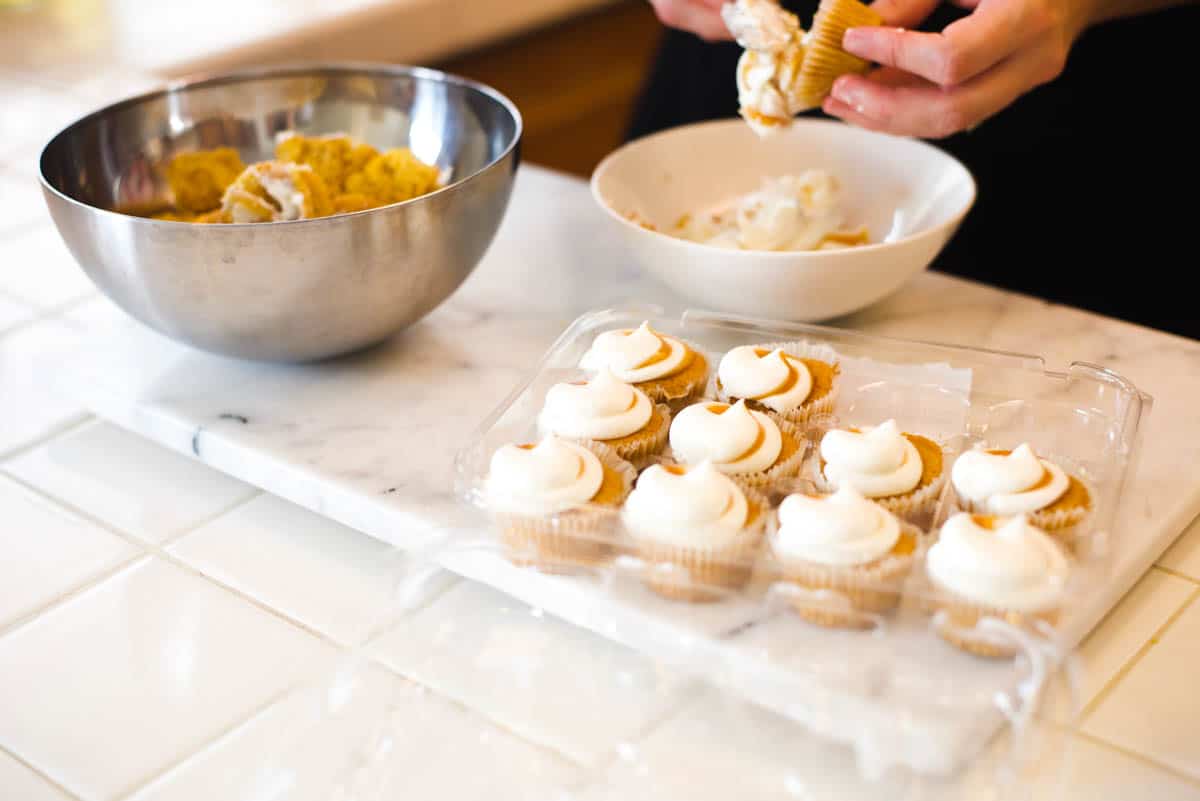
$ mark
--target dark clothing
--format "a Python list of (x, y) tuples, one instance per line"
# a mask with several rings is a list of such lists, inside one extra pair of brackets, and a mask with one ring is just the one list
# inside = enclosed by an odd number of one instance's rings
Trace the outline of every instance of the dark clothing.
[[(1033, 91), (974, 130), (935, 143), (966, 163), (978, 182), (978, 201), (957, 235), (933, 265), (940, 270), (1200, 339), (1200, 300), (1190, 289), (1200, 262), (1196, 254), (1200, 243), (1200, 138), (1193, 116), (1200, 102), (1200, 74), (1194, 55), (1200, 44), (1200, 5), (1192, 5), (1093, 27), (1077, 43), (1061, 78)], [(707, 44), (687, 33), (667, 32), (634, 116), (629, 135), (638, 136), (668, 127), (737, 114), (734, 68), (741, 49), (732, 43)], [(945, 6), (923, 28), (938, 31), (963, 13)], [(813, 3), (785, 3), (810, 22)]]

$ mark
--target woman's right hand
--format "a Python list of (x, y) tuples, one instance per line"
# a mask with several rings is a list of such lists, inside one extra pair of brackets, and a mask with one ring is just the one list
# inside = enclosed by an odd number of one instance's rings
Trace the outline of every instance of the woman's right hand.
[(721, 16), (720, 11), (726, 0), (650, 0), (660, 21), (669, 26), (691, 32), (707, 41), (730, 40), (732, 37)]

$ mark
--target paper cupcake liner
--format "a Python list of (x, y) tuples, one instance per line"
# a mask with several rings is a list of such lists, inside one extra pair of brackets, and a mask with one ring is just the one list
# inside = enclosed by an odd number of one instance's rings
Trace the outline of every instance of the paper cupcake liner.
[(632, 464), (635, 468), (640, 469), (645, 466), (657, 456), (663, 452), (667, 444), (672, 415), (670, 408), (666, 404), (660, 403), (654, 406), (660, 417), (660, 424), (656, 429), (637, 432), (633, 435), (621, 438), (619, 442), (615, 441), (602, 441), (619, 457)]
[[(916, 541), (916, 546), (911, 553), (900, 555), (890, 553), (866, 565), (832, 566), (800, 560), (783, 558), (773, 553), (777, 579), (805, 591), (788, 598), (789, 604), (799, 616), (816, 624), (831, 627), (868, 628), (872, 626), (871, 616), (892, 612), (899, 604), (904, 583), (916, 562), (923, 534), (916, 526), (902, 522), (902, 532)], [(773, 541), (778, 525), (777, 515), (772, 515), (769, 525), (769, 538)]]
[(815, 15), (812, 29), (809, 34), (805, 58), (794, 88), (794, 97), (799, 104), (809, 107), (818, 107), (828, 94), (835, 80), (843, 74), (865, 72), (870, 66), (870, 62), (847, 53), (841, 46), (845, 31), (853, 27), (882, 25), (884, 21), (877, 13), (856, 0), (822, 0)]
[(618, 512), (621, 504), (631, 491), (637, 475), (636, 470), (611, 449), (601, 443), (586, 441), (585, 446), (597, 455), (605, 469), (619, 475), (623, 485), (619, 502), (612, 504), (591, 504), (555, 514), (541, 516), (499, 511), (493, 511), (492, 516), (509, 559), (515, 564), (533, 566), (544, 572), (571, 572), (581, 567), (592, 567), (605, 563), (616, 555)]
[(742, 532), (735, 542), (720, 548), (689, 547), (639, 538), (636, 551), (645, 564), (643, 575), (644, 583), (657, 594), (668, 599), (701, 603), (719, 601), (740, 590), (749, 582), (760, 552), (767, 511), (766, 499), (749, 490), (746, 499), (759, 510), (753, 525)]
[[(835, 371), (835, 379), (831, 388), (824, 396), (815, 400), (805, 402), (801, 406), (787, 412), (778, 412), (757, 401), (747, 399), (747, 405), (754, 410), (766, 413), (778, 422), (788, 422), (804, 430), (815, 424), (828, 424), (834, 417), (834, 411), (838, 395), (838, 388)], [(827, 346), (799, 341), (755, 344), (751, 347), (773, 350), (781, 349), (789, 355), (799, 358), (820, 361), (838, 367), (839, 358), (835, 350)], [(719, 400), (730, 403), (736, 402), (737, 398), (730, 395), (721, 388), (718, 382), (714, 380), (714, 392)]]
[(1041, 611), (1027, 612), (980, 604), (944, 590), (937, 590), (937, 594), (923, 602), (926, 611), (936, 616), (934, 627), (940, 637), (960, 649), (978, 656), (993, 658), (1012, 658), (1019, 650), (1018, 645), (1012, 641), (978, 629), (977, 625), (983, 618), (995, 618), (1017, 628), (1033, 630), (1038, 623), (1056, 626), (1060, 611), (1057, 607)]

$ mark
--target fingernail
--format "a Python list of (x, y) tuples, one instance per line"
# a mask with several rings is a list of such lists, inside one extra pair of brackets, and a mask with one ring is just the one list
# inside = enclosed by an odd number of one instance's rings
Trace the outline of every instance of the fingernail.
[(861, 98), (859, 94), (855, 89), (852, 81), (845, 77), (836, 80), (832, 88), (831, 92), (834, 98), (847, 105), (857, 108), (861, 105)]
[(869, 40), (869, 32), (861, 28), (850, 28), (844, 32), (842, 45), (844, 49), (852, 52), (867, 45)]

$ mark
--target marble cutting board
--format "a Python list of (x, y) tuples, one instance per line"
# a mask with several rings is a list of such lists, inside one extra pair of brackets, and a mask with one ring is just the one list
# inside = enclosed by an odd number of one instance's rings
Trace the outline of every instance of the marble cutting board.
[[(355, 529), (406, 548), (420, 547), (441, 529), (473, 525), (473, 516), (452, 497), (451, 460), (484, 416), (516, 385), (568, 322), (584, 310), (632, 303), (656, 303), (673, 312), (686, 304), (638, 271), (612, 243), (583, 183), (528, 166), (520, 173), (511, 211), (490, 253), (466, 285), (433, 315), (382, 346), (348, 358), (316, 366), (267, 366), (219, 358), (174, 343), (132, 322), (104, 300), (87, 305), (71, 319), (88, 330), (89, 349), (57, 370), (61, 383), (103, 417)], [(883, 304), (835, 323), (880, 334), (1039, 354), (1055, 369), (1075, 359), (1105, 363), (1157, 398), (1145, 426), (1141, 464), (1116, 525), (1117, 553), (1110, 582), (1078, 617), (1085, 629), (1095, 624), (1200, 510), (1200, 475), (1193, 470), (1200, 452), (1200, 407), (1190, 400), (1200, 395), (1200, 344), (935, 274), (925, 274)], [(529, 599), (527, 586), (462, 563), (460, 569)], [(586, 613), (563, 615), (587, 626)]]

